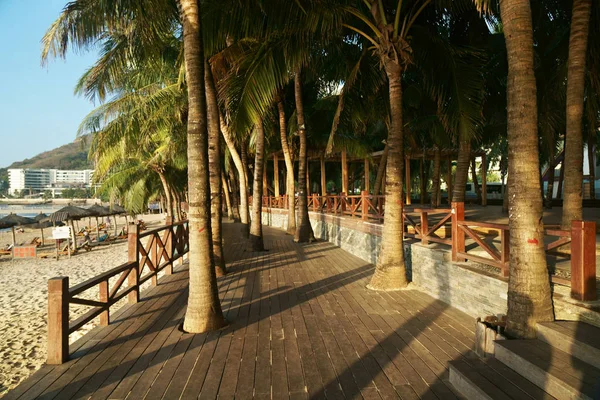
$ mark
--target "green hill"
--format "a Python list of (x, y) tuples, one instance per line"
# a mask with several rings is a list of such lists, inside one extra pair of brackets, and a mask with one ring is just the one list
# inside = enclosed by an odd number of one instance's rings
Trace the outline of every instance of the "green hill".
[(89, 169), (93, 169), (93, 164), (89, 161), (87, 156), (90, 145), (90, 138), (85, 136), (75, 140), (74, 142), (64, 145), (52, 150), (41, 153), (31, 158), (16, 162), (5, 168), (0, 168), (0, 192), (7, 189), (8, 173), (8, 168), (50, 168), (78, 170)]

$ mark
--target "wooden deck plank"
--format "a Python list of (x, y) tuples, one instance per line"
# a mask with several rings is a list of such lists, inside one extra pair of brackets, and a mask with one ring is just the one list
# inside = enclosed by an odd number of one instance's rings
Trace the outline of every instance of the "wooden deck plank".
[(238, 235), (239, 225), (224, 223), (224, 229), (228, 274), (218, 279), (219, 294), (229, 326), (217, 332), (193, 335), (177, 329), (185, 314), (187, 295), (187, 274), (185, 265), (175, 275), (162, 277), (158, 286), (144, 293), (140, 303), (117, 312), (111, 326), (96, 329), (79, 344), (73, 360), (60, 366), (45, 367), (8, 395), (8, 399), (31, 398), (44, 394), (51, 398), (199, 398), (241, 399), (248, 398), (363, 398), (444, 399), (457, 397), (448, 381), (447, 362), (452, 359), (468, 360), (473, 335), (472, 318), (420, 292), (413, 290), (388, 293), (371, 291), (365, 288), (373, 272), (372, 266), (327, 242), (297, 244), (281, 231), (264, 227), (266, 252), (249, 252), (246, 240)]

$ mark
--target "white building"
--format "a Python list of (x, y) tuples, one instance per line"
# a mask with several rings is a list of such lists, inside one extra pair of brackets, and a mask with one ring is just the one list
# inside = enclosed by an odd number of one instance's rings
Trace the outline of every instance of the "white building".
[(48, 191), (52, 192), (53, 196), (60, 196), (63, 189), (70, 188), (90, 188), (93, 175), (93, 170), (69, 170), (47, 169), (8, 169), (9, 181), (9, 194), (14, 195), (16, 191), (22, 192), (23, 191), (33, 194)]

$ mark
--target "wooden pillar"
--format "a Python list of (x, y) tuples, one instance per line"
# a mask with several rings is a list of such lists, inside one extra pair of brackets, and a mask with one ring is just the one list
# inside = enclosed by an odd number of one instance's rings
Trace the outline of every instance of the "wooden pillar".
[(263, 188), (263, 197), (266, 196), (268, 197), (269, 195), (268, 191), (267, 172), (267, 162), (265, 161), (264, 160), (266, 160), (266, 158), (263, 159), (263, 183), (262, 182)]
[(280, 195), (279, 180), (279, 170), (278, 165), (279, 167), (278, 155), (274, 153), (273, 157), (273, 161), (274, 171), (273, 175), (274, 191), (274, 195), (277, 199)]
[(347, 157), (347, 153), (345, 149), (343, 149), (341, 155), (342, 177), (342, 192), (345, 194), (349, 193), (348, 192), (348, 174)]
[(456, 262), (460, 262), (465, 261), (464, 257), (460, 256), (459, 253), (465, 253), (465, 235), (463, 230), (459, 226), (459, 222), (464, 220), (464, 202), (451, 202), (452, 212), (452, 261)]
[(364, 160), (364, 189), (368, 195), (370, 191), (370, 165), (369, 161), (366, 157)]
[(574, 220), (571, 225), (571, 297), (581, 301), (587, 301), (596, 300), (596, 223), (592, 221), (586, 221)]
[(409, 205), (411, 204), (411, 182), (410, 178), (411, 174), (410, 169), (410, 160), (409, 158), (405, 158), (405, 175), (406, 195), (406, 204)]
[(424, 165), (424, 161), (422, 157), (420, 160), (419, 168), (420, 166), (420, 202), (421, 204), (425, 204), (425, 199), (426, 201), (425, 195), (426, 187), (425, 178)]
[(321, 195), (323, 196), (327, 196), (326, 179), (325, 162), (324, 157), (320, 157), (320, 164), (321, 184)]
[(483, 154), (481, 158), (481, 162), (482, 184), (482, 206), (487, 206), (487, 159), (485, 154)]
[(452, 162), (451, 158), (448, 158), (447, 166), (448, 168), (446, 182), (447, 180), (447, 183), (448, 203), (450, 204), (452, 199)]
[(106, 280), (99, 283), (99, 300), (107, 305), (106, 310), (100, 314), (100, 326), (108, 326), (110, 322), (110, 318), (109, 313), (110, 312), (108, 304), (109, 300), (109, 291), (108, 280)]
[(67, 361), (69, 357), (69, 306), (68, 302), (69, 292), (69, 277), (56, 277), (48, 280), (48, 329), (47, 364), (61, 364)]
[(139, 302), (139, 246), (138, 236), (139, 234), (139, 226), (135, 223), (128, 226), (128, 262), (135, 263), (130, 272), (128, 278), (128, 286), (135, 287), (128, 295), (128, 302), (131, 304)]

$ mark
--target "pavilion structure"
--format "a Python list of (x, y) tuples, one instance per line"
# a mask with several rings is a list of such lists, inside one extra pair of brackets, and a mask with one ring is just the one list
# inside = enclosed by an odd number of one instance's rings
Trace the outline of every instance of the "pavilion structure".
[[(313, 151), (308, 153), (307, 183), (308, 193), (311, 193), (310, 168), (311, 163), (319, 162), (320, 176), (320, 195), (327, 196), (327, 186), (326, 163), (338, 163), (341, 167), (341, 194), (349, 194), (351, 189), (350, 183), (356, 181), (349, 178), (349, 166), (354, 163), (363, 165), (361, 191), (372, 192), (373, 188), (370, 181), (370, 171), (371, 167), (377, 168), (383, 154), (383, 150), (371, 153), (366, 157), (353, 157), (344, 149), (330, 156), (326, 156), (321, 152)], [(432, 149), (412, 149), (405, 151), (405, 181), (406, 189), (405, 196), (407, 206), (413, 202), (410, 195), (412, 182), (411, 175), (411, 160), (420, 160), (421, 203), (424, 203), (425, 183), (425, 161), (434, 160), (436, 150)], [(286, 181), (283, 172), (285, 168), (285, 164), (280, 169), (283, 156), (281, 151), (272, 154), (272, 174), (269, 178), (267, 173), (263, 174), (263, 192), (268, 194), (269, 180), (272, 184), (272, 192), (275, 197), (279, 197), (283, 192), (281, 183)], [(486, 180), (487, 164), (487, 156), (484, 150), (471, 151), (470, 159), (480, 158), (482, 171), (481, 194), (482, 205), (487, 205), (487, 184)], [(458, 149), (441, 149), (441, 160), (446, 162), (448, 166), (445, 178), (448, 186), (448, 192), (452, 192), (452, 162), (458, 159)], [(385, 193), (385, 173), (381, 187), (381, 193)], [(265, 162), (265, 172), (268, 167)]]

